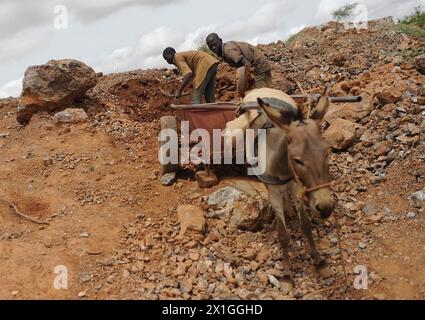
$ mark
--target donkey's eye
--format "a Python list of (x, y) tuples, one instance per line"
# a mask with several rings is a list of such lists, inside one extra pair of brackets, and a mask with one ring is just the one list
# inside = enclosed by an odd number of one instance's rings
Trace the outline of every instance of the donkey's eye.
[(304, 166), (304, 162), (300, 159), (298, 158), (294, 158), (295, 163), (299, 165)]

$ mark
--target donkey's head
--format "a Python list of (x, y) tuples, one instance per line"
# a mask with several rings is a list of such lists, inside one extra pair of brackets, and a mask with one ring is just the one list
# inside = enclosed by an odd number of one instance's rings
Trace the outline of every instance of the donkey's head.
[(292, 110), (283, 110), (274, 108), (259, 98), (258, 102), (260, 106), (264, 111), (268, 119), (287, 136), (288, 169), (295, 181), (298, 182), (305, 191), (309, 201), (309, 205), (312, 210), (319, 213), (322, 218), (329, 218), (335, 207), (335, 201), (329, 187), (330, 178), (327, 157), (328, 147), (321, 137), (320, 129), (320, 125), (329, 106), (329, 97), (325, 94), (319, 101), (312, 116), (305, 120), (303, 120), (301, 111), (295, 112)]

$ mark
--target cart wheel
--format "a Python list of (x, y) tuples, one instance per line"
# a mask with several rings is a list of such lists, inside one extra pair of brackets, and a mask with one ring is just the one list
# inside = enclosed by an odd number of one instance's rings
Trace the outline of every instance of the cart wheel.
[[(171, 129), (177, 131), (177, 120), (175, 116), (164, 116), (160, 118), (160, 122), (161, 130), (167, 129)], [(168, 173), (176, 172), (180, 169), (178, 164), (169, 164), (163, 165), (161, 164), (162, 171), (162, 175), (164, 175)], [(161, 149), (162, 145), (166, 144), (166, 142), (159, 142), (160, 144), (159, 148), (160, 146), (159, 152), (161, 152)], [(169, 156), (169, 152), (168, 152), (163, 156)]]

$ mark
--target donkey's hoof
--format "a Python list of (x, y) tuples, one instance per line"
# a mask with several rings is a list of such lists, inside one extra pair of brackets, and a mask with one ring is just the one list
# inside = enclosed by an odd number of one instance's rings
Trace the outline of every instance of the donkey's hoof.
[(328, 264), (325, 260), (321, 260), (316, 266), (316, 269), (320, 276), (325, 279), (331, 277), (333, 273), (332, 272)]

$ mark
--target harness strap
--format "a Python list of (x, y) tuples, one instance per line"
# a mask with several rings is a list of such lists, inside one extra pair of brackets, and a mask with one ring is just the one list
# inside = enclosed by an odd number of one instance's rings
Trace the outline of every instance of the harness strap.
[(292, 177), (287, 178), (286, 180), (282, 180), (268, 175), (262, 174), (264, 175), (259, 175), (257, 174), (258, 179), (264, 183), (271, 185), (285, 185), (292, 181)]
[[(252, 168), (254, 172), (258, 179), (264, 183), (271, 185), (285, 185), (292, 181), (292, 177), (290, 177), (284, 180), (268, 175), (264, 174), (258, 174), (254, 168)], [(261, 128), (267, 130), (274, 127), (274, 126), (271, 122), (267, 121), (266, 121)], [(255, 147), (255, 155), (258, 156), (258, 133), (255, 138), (254, 149)], [(259, 118), (257, 116), (251, 124), (256, 120)]]

